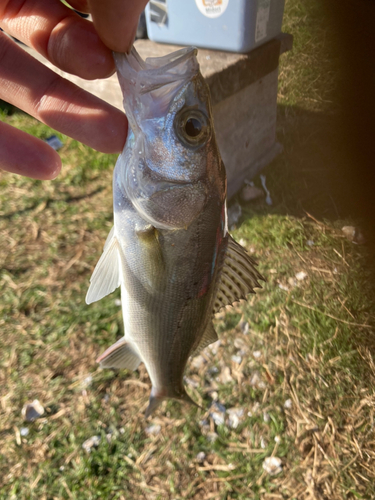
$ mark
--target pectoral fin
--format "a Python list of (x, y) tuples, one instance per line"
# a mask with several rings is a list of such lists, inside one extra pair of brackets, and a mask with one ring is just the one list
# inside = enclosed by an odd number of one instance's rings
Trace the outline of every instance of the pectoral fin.
[(142, 260), (144, 263), (143, 273), (148, 285), (152, 288), (160, 286), (165, 268), (164, 260), (162, 250), (159, 241), (159, 235), (157, 230), (151, 225), (149, 225), (141, 229), (136, 229), (136, 233), (142, 254)]
[(141, 359), (138, 354), (135, 350), (133, 346), (123, 338), (121, 338), (114, 344), (110, 347), (96, 360), (102, 368), (112, 368), (123, 369), (136, 370), (141, 362)]
[(86, 296), (86, 303), (89, 304), (96, 301), (113, 292), (121, 283), (120, 276), (120, 264), (119, 253), (120, 251), (117, 239), (114, 233), (114, 227), (112, 227), (104, 246), (103, 252), (95, 268), (90, 281), (90, 286)]
[(228, 245), (226, 251), (224, 262), (220, 275), (216, 298), (214, 304), (214, 314), (222, 307), (231, 304), (241, 299), (245, 299), (247, 294), (254, 293), (254, 287), (261, 287), (258, 280), (266, 281), (256, 268), (256, 262), (249, 256), (244, 248), (240, 245), (229, 235)]

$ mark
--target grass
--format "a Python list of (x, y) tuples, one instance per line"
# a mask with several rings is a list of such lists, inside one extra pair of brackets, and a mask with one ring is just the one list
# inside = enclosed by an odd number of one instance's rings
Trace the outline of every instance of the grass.
[[(221, 340), (189, 363), (186, 373), (187, 390), (204, 410), (187, 407), (174, 402), (165, 403), (150, 421), (143, 420), (150, 387), (144, 366), (134, 373), (98, 370), (94, 358), (122, 334), (122, 319), (116, 293), (89, 307), (84, 302), (88, 281), (112, 222), (111, 178), (115, 157), (100, 154), (62, 135), (64, 172), (53, 182), (41, 182), (2, 173), (0, 177), (0, 297), (0, 385), (0, 499), (117, 499), (259, 499), (337, 500), (375, 497), (375, 449), (374, 426), (375, 394), (374, 296), (366, 246), (354, 245), (343, 236), (341, 227), (361, 222), (352, 219), (338, 171), (338, 141), (332, 126), (335, 57), (329, 49), (326, 27), (316, 4), (287, 0), (284, 29), (295, 35), (294, 50), (281, 58), (278, 133), (285, 150), (265, 171), (274, 204), (270, 207), (262, 201), (242, 205), (243, 216), (233, 235), (255, 255), (268, 282), (256, 295), (216, 315), (215, 324)], [(43, 139), (53, 132), (31, 118), (8, 108), (0, 118)], [(43, 404), (46, 413), (32, 424), (22, 421), (21, 408), (36, 398)], [(263, 461), (271, 455), (281, 460), (282, 471), (273, 476), (263, 471)], [(84, 441), (98, 435), (98, 445), (88, 453), (82, 448)]]

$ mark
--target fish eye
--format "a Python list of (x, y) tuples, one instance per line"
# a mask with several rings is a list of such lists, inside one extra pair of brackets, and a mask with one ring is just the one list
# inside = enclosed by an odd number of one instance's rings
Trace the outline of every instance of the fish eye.
[(185, 126), (185, 133), (190, 137), (198, 137), (202, 130), (202, 124), (198, 119), (194, 118), (190, 118), (186, 121)]
[(180, 111), (177, 115), (175, 121), (175, 127), (177, 135), (185, 145), (198, 147), (206, 143), (210, 135), (210, 129), (208, 119), (204, 113), (196, 109), (186, 109)]

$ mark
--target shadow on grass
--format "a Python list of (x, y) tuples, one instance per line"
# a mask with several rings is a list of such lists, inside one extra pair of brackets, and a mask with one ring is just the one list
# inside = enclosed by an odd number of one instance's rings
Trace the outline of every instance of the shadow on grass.
[(355, 218), (363, 215), (361, 200), (354, 198), (362, 179), (355, 180), (353, 173), (354, 167), (345, 155), (346, 150), (343, 146), (339, 127), (337, 114), (310, 111), (297, 107), (279, 105), (277, 115), (277, 133), (278, 139), (285, 149), (265, 170), (272, 193), (275, 204), (274, 208), (279, 212), (299, 217), (304, 216), (307, 212), (320, 220), (324, 219), (332, 221), (339, 219)]

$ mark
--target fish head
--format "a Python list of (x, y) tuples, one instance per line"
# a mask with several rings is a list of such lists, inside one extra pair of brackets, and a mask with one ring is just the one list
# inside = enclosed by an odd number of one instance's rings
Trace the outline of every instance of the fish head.
[(161, 58), (148, 58), (144, 62), (133, 48), (130, 54), (115, 54), (119, 80), (124, 96), (124, 106), (129, 122), (129, 135), (123, 155), (121, 183), (128, 197), (142, 217), (156, 228), (173, 229), (188, 227), (203, 210), (209, 197), (216, 195), (225, 198), (225, 175), (215, 137), (211, 110), (209, 89), (199, 70), (199, 66), (196, 57), (197, 49), (190, 47)]

